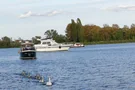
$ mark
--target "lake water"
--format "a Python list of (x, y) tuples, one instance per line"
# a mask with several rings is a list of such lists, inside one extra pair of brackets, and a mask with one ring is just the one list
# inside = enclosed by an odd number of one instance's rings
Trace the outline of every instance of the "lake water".
[[(19, 48), (4, 49), (0, 49), (0, 90), (135, 90), (135, 43), (129, 43), (125, 44), (117, 44), (95, 45), (89, 45), (85, 47), (81, 48), (72, 48), (68, 51), (58, 52), (51, 52), (37, 53), (37, 60), (21, 60), (20, 61), (18, 52)], [(48, 76), (52, 77), (52, 81), (54, 82), (54, 85), (49, 87), (41, 84), (38, 80), (26, 78), (19, 74), (24, 70), (34, 75), (38, 73), (44, 76), (45, 80), (46, 80)]]

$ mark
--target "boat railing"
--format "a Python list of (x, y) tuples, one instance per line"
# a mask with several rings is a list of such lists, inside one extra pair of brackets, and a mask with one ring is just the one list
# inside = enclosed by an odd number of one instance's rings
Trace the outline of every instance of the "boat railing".
[(24, 47), (23, 46), (22, 51), (29, 50), (35, 50), (35, 48), (33, 47)]

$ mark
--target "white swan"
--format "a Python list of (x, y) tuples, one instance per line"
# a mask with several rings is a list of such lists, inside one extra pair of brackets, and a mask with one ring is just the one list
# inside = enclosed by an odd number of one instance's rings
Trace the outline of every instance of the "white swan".
[(52, 83), (50, 77), (48, 78), (48, 82), (46, 82), (47, 87), (48, 86), (52, 86)]

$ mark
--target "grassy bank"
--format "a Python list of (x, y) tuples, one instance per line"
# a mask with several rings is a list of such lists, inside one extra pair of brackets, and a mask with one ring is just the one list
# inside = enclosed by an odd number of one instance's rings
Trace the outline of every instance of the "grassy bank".
[(85, 45), (89, 45), (98, 44), (110, 44), (123, 43), (131, 43), (135, 42), (135, 40), (115, 40), (111, 41), (101, 41), (89, 42), (84, 42)]

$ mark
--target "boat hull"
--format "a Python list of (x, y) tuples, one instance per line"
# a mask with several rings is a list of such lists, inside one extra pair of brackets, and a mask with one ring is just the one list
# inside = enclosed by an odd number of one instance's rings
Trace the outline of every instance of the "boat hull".
[(83, 47), (85, 46), (70, 46), (70, 48), (78, 48)]
[(80, 43), (76, 43), (74, 44), (71, 46), (69, 47), (74, 48), (84, 47), (84, 45)]
[(68, 51), (69, 49), (69, 47), (37, 47), (35, 48), (37, 52), (47, 52), (60, 51)]
[(36, 52), (34, 51), (23, 51), (25, 52), (20, 52), (20, 59), (26, 60), (29, 59), (36, 59)]

